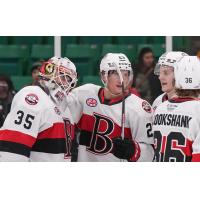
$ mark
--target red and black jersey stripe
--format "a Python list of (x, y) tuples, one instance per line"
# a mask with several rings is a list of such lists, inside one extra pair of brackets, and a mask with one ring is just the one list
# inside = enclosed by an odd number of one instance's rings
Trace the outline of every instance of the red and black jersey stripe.
[[(92, 133), (95, 125), (95, 117), (90, 115), (86, 114), (83, 113), (81, 118), (78, 124), (77, 125), (80, 130), (83, 131)], [(121, 135), (121, 127), (117, 124), (114, 122), (113, 121), (114, 127), (114, 128), (110, 135), (109, 136), (111, 139), (116, 137), (120, 137)], [(125, 127), (124, 133), (124, 137), (127, 138), (132, 139), (131, 129)], [(102, 120), (99, 126), (99, 130), (100, 132), (104, 132), (107, 128), (107, 123), (106, 123), (103, 121)]]
[(51, 153), (55, 154), (62, 153), (66, 153), (66, 137), (65, 132), (64, 123), (54, 123), (53, 126), (39, 133), (36, 141), (32, 148), (32, 151), (38, 152)]
[(37, 139), (32, 136), (25, 134), (21, 132), (10, 130), (0, 130), (0, 151), (14, 153), (30, 157), (31, 150), (32, 151), (38, 152), (53, 153), (66, 153), (66, 138), (64, 126), (64, 123), (54, 123), (53, 126), (39, 133)]
[(0, 151), (12, 153), (18, 154), (28, 157), (30, 157), (30, 154), (31, 148), (25, 145), (18, 143), (6, 141), (0, 141)]
[(39, 152), (50, 153), (54, 154), (65, 153), (67, 152), (66, 147), (66, 139), (64, 138), (56, 138), (52, 139), (43, 139), (37, 140), (33, 147), (32, 146), (32, 151)]
[[(94, 116), (89, 115), (85, 114), (82, 114), (82, 116), (77, 126), (81, 130), (80, 133), (79, 144), (86, 146), (90, 146), (90, 143), (93, 136), (93, 133), (96, 121)], [(121, 127), (117, 124), (113, 122), (113, 129), (108, 135), (108, 136), (110, 139), (114, 138), (122, 136), (121, 135)], [(104, 121), (102, 120), (98, 126), (98, 130), (100, 133), (104, 133), (108, 128), (108, 124)], [(133, 139), (132, 138), (131, 132), (130, 128), (125, 128), (125, 138)], [(104, 140), (97, 140), (96, 147), (100, 149), (101, 147), (105, 145), (104, 142)]]
[(24, 156), (29, 157), (31, 149), (36, 140), (37, 139), (31, 136), (17, 131), (9, 130), (0, 130), (0, 151), (8, 152), (13, 153), (19, 154)]

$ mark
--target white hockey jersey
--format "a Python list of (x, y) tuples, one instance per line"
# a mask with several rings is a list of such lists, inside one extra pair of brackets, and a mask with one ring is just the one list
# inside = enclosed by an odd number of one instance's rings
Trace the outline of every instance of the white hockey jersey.
[(154, 134), (155, 150), (155, 160), (163, 162), (163, 161), (167, 162), (174, 161), (180, 162), (187, 161), (200, 161), (200, 115), (199, 117), (200, 109), (200, 102), (198, 99), (188, 98), (173, 98), (172, 100), (166, 101), (159, 106), (155, 111), (154, 115), (153, 130)]
[(154, 101), (152, 105), (153, 110), (154, 110), (162, 103), (168, 100), (168, 97), (166, 93), (162, 93), (164, 94), (159, 95)]
[(12, 103), (11, 110), (7, 117), (1, 130), (0, 131), (0, 161), (66, 161), (69, 159), (69, 155), (67, 154), (65, 129), (61, 113), (59, 109), (55, 105), (48, 95), (38, 86), (27, 86), (19, 91), (15, 96)]
[[(91, 84), (87, 84), (73, 90), (69, 95), (67, 99), (69, 108), (74, 119), (81, 131), (79, 141), (78, 157), (78, 161), (121, 161), (111, 153), (113, 145), (112, 138), (121, 136), (121, 123), (122, 101), (120, 97), (110, 101), (106, 101), (104, 98), (104, 89), (99, 86)], [(138, 161), (153, 161), (154, 152), (152, 146), (153, 142), (152, 125), (152, 110), (150, 105), (145, 101), (138, 97), (133, 94), (129, 94), (126, 98), (126, 104), (125, 137), (127, 138), (136, 140), (140, 144), (141, 153), (140, 157)]]

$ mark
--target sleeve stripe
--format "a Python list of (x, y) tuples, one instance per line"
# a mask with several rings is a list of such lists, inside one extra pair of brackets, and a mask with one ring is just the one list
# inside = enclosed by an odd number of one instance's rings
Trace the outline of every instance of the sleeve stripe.
[(25, 145), (29, 147), (32, 147), (36, 140), (37, 139), (32, 136), (25, 134), (24, 133), (12, 130), (0, 130), (0, 141), (4, 141), (13, 142)]
[(29, 147), (25, 145), (13, 142), (5, 141), (0, 141), (0, 151), (13, 153), (22, 155), (28, 157), (30, 157), (30, 147)]
[(45, 139), (50, 138), (48, 139), (59, 138), (66, 138), (65, 133), (64, 123), (54, 123), (53, 126), (52, 126), (49, 128), (39, 133), (37, 139)]

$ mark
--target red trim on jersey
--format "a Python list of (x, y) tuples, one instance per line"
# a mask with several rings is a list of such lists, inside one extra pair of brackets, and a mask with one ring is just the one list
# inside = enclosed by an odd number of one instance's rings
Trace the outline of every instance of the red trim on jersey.
[(170, 98), (169, 102), (174, 103), (180, 103), (190, 101), (199, 101), (200, 99), (198, 98), (186, 97), (188, 98), (180, 97), (175, 97), (171, 99)]
[(198, 154), (193, 154), (192, 157), (192, 162), (200, 162), (200, 153), (196, 153)]
[(130, 161), (135, 162), (139, 159), (141, 152), (140, 145), (135, 141), (133, 141), (135, 148), (135, 152), (131, 159), (130, 160)]
[(131, 93), (139, 97), (141, 97), (141, 94), (135, 89), (137, 88), (132, 87), (130, 90)]
[[(100, 88), (98, 95), (99, 99), (102, 104), (111, 105), (119, 103), (121, 103), (123, 99), (123, 96), (120, 96), (113, 99), (108, 99), (110, 100), (106, 99), (105, 98), (104, 92), (105, 88)], [(126, 98), (131, 95), (130, 90), (125, 96), (124, 98)]]
[(166, 148), (166, 144), (167, 138), (168, 137), (164, 136), (162, 138), (162, 144), (161, 153), (164, 153)]
[[(94, 127), (95, 123), (95, 117), (93, 116), (88, 115), (83, 113), (81, 118), (78, 124), (77, 125), (80, 129), (85, 131), (92, 132), (93, 132)], [(111, 138), (120, 137), (121, 131), (121, 127), (117, 124), (114, 122), (113, 122), (114, 126), (113, 132), (108, 136)], [(124, 134), (125, 138), (133, 139), (132, 138), (132, 136), (130, 128), (126, 128), (125, 126)], [(102, 120), (102, 121), (99, 126), (99, 130), (100, 132), (104, 132), (107, 128), (107, 123), (104, 123), (106, 122)], [(111, 118), (110, 120), (113, 121), (113, 120)], [(106, 118), (108, 118), (107, 115)]]
[(60, 123), (62, 122), (58, 123), (54, 123), (53, 126), (52, 126), (49, 128), (39, 133), (37, 139), (41, 139), (56, 138), (66, 138), (65, 132), (64, 123)]
[(162, 102), (164, 102), (168, 100), (168, 96), (167, 93), (165, 93), (162, 98)]
[(36, 140), (36, 138), (34, 138), (34, 137), (18, 131), (10, 130), (0, 130), (0, 141), (6, 141), (18, 143), (25, 145), (29, 147), (32, 147)]
[(172, 148), (175, 149), (181, 149), (184, 153), (186, 156), (192, 156), (192, 147), (193, 141), (192, 141), (188, 139), (186, 139), (186, 146), (182, 146), (178, 145), (176, 140), (174, 141), (172, 141)]

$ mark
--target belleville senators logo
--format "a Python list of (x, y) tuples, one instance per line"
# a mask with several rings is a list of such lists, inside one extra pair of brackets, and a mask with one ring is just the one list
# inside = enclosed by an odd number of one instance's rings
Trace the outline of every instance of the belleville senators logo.
[(142, 107), (146, 112), (151, 113), (152, 111), (151, 107), (149, 103), (145, 101), (142, 102)]
[(93, 98), (89, 98), (86, 100), (86, 104), (91, 107), (96, 107), (97, 105), (97, 100)]
[(28, 94), (25, 98), (25, 101), (30, 105), (36, 105), (38, 103), (39, 99), (37, 95), (32, 93)]

